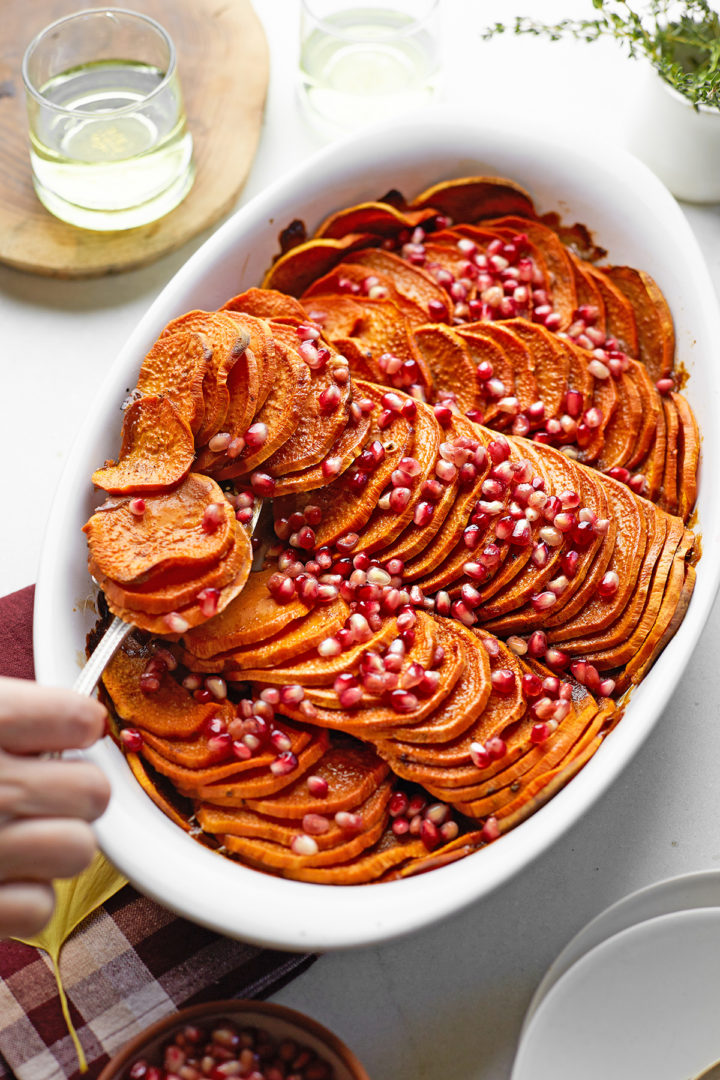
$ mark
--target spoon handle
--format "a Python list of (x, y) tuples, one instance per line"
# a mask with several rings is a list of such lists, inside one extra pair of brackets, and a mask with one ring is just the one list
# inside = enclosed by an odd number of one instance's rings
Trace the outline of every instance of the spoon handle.
[(86, 696), (92, 695), (105, 668), (127, 636), (133, 629), (132, 625), (123, 621), (120, 617), (115, 617), (102, 638), (75, 681), (73, 689), (77, 692)]

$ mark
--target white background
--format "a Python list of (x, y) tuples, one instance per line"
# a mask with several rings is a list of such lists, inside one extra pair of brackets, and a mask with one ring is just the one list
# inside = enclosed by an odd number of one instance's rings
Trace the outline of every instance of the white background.
[[(313, 1014), (351, 1044), (372, 1077), (405, 1080), (498, 1080), (508, 1075), (524, 1010), (541, 975), (570, 937), (594, 915), (627, 892), (669, 876), (720, 865), (720, 726), (718, 722), (720, 618), (716, 607), (696, 654), (648, 744), (599, 804), (548, 853), (500, 891), (440, 926), (383, 947), (326, 955), (274, 999)], [(204, 237), (140, 271), (94, 281), (68, 282), (33, 277), (0, 266), (0, 369), (2, 392), (0, 423), (0, 595), (34, 581), (48, 507), (72, 441), (117, 350), (160, 289)], [(506, 37), (483, 43), (478, 34), (484, 24), (521, 13), (550, 19), (591, 10), (589, 2), (542, 0), (444, 0), (445, 100), (476, 109), (478, 117), (522, 117), (535, 130), (571, 131), (580, 143), (604, 147), (608, 155), (628, 140), (627, 127), (645, 75), (640, 64), (626, 60), (612, 42), (588, 46)], [(297, 0), (255, 0), (271, 49), (272, 76), (261, 144), (241, 205), (324, 142), (305, 122), (295, 100)], [(720, 293), (720, 206), (684, 207)]]

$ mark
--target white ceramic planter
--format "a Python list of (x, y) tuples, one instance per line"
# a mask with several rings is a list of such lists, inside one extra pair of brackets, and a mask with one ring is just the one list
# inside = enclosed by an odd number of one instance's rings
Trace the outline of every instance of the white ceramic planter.
[(691, 202), (704, 203), (720, 202), (720, 110), (701, 105), (697, 111), (687, 98), (676, 91), (653, 70), (648, 70), (630, 125), (628, 148), (649, 166), (677, 198)]

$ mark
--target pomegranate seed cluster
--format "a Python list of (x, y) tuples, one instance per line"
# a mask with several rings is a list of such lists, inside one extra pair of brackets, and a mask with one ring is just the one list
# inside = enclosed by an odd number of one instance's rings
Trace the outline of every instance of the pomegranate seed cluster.
[[(112, 612), (134, 619), (140, 633), (115, 657), (103, 679), (119, 718), (119, 740), (139, 781), (174, 820), (204, 843), (252, 868), (303, 881), (345, 885), (388, 880), (445, 865), (493, 842), (557, 790), (598, 750), (620, 716), (616, 700), (642, 678), (676, 628), (693, 589), (693, 534), (684, 525), (694, 503), (698, 440), (691, 411), (674, 388), (672, 322), (657, 285), (641, 271), (595, 265), (585, 232), (538, 219), (527, 194), (506, 180), (466, 180), (439, 186), (409, 205), (384, 201), (336, 213), (308, 241), (278, 258), (261, 289), (249, 289), (216, 313), (190, 313), (161, 335), (163, 364), (198, 354), (205, 411), (176, 395), (195, 440), (195, 471), (178, 480), (176, 466), (160, 461), (158, 473), (177, 478), (156, 490), (133, 480), (137, 453), (128, 434), (109, 487), (110, 500), (87, 524), (92, 564)], [(272, 525), (247, 538), (260, 499), (270, 501)], [(157, 391), (158, 348), (144, 363), (139, 385)], [(211, 339), (216, 386), (200, 363)], [(359, 219), (367, 223), (367, 245), (357, 243)], [(168, 534), (180, 556), (168, 562)]]
[(213, 1028), (191, 1025), (183, 1026), (163, 1048), (161, 1064), (153, 1064), (143, 1058), (137, 1059), (127, 1071), (126, 1080), (224, 1080), (237, 1077), (243, 1080), (334, 1080), (335, 1072), (331, 1065), (313, 1050), (299, 1041), (290, 1038), (278, 1039), (262, 1028), (238, 1025), (228, 1020), (221, 1020)]

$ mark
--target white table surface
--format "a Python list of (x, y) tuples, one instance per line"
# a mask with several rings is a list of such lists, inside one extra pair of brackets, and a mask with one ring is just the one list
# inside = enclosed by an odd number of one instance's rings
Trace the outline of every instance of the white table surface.
[[(720, 733), (716, 703), (720, 698), (720, 612), (716, 606), (696, 654), (650, 740), (605, 797), (557, 845), (499, 891), (443, 924), (382, 947), (328, 954), (273, 999), (310, 1013), (345, 1038), (377, 1080), (499, 1080), (508, 1076), (525, 1008), (542, 974), (570, 937), (594, 915), (623, 895), (663, 878), (720, 865)], [(48, 507), (72, 441), (119, 346), (157, 293), (203, 237), (147, 268), (86, 283), (43, 279), (0, 267), (2, 407), (0, 411), (0, 595), (34, 581)], [(529, 11), (547, 19), (591, 9), (588, 1), (534, 0), (523, 5), (514, 0), (445, 0), (447, 101), (475, 106), (478, 116), (521, 115), (537, 130), (559, 128), (608, 148), (626, 139), (625, 127), (642, 75), (640, 65), (627, 61), (610, 41), (589, 46), (505, 37), (486, 44), (478, 39), (481, 24)], [(315, 150), (323, 141), (303, 121), (295, 100), (297, 0), (255, 0), (270, 42), (273, 71), (260, 149), (240, 203)], [(684, 207), (720, 293), (720, 206)]]

